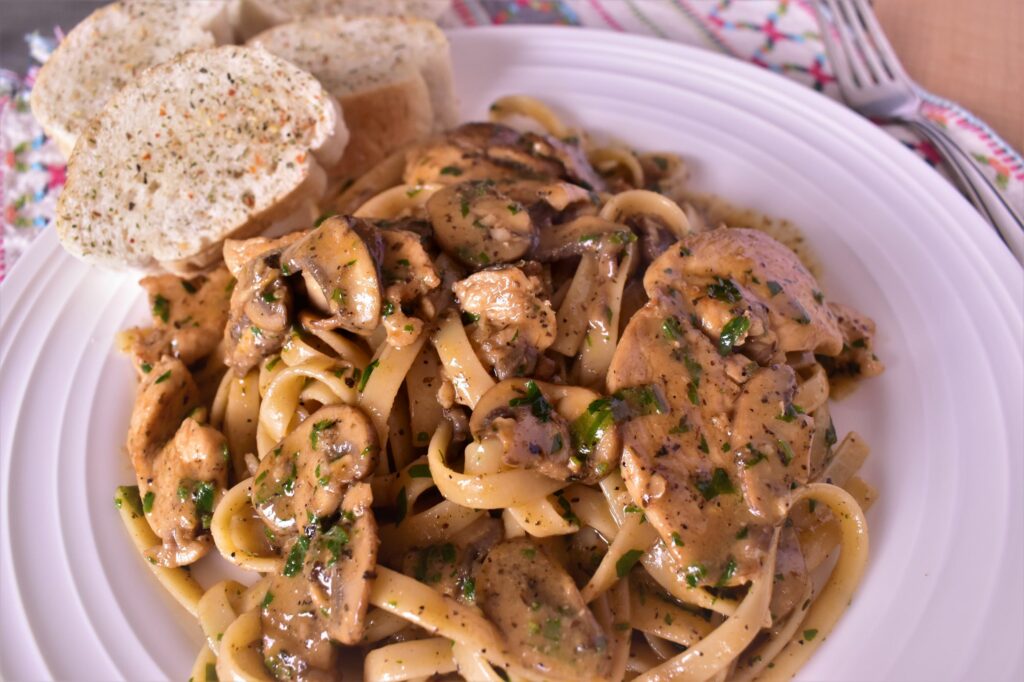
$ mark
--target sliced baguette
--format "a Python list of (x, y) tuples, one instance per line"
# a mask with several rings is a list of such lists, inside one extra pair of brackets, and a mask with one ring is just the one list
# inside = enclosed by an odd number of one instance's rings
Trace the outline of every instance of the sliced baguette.
[(341, 15), (357, 16), (361, 15), (400, 16), (416, 17), (436, 21), (451, 4), (451, 0), (239, 0), (233, 8), (232, 19), (236, 32), (244, 41), (274, 26), (306, 18), (320, 18)]
[(83, 132), (69, 162), (66, 185), (58, 200), (56, 230), (65, 249), (82, 260), (111, 268), (164, 269), (180, 274), (193, 273), (217, 261), (224, 238), (244, 238), (266, 232), (279, 222), (309, 225), (327, 182), (322, 166), (332, 167), (341, 156), (348, 136), (337, 103), (311, 75), (262, 49), (226, 46), (189, 52), (149, 70), (115, 95)]
[(168, 60), (186, 50), (210, 47), (231, 40), (232, 35), (228, 17), (228, 0), (209, 0), (187, 3), (147, 0), (131, 0), (100, 8), (75, 27), (65, 38), (40, 70), (31, 94), (31, 105), (34, 115), (65, 156), (69, 157), (79, 134), (113, 94), (132, 81), (145, 69)]
[(253, 38), (249, 44), (262, 47), (312, 73), (341, 104), (351, 136), (350, 143), (341, 162), (332, 172), (335, 177), (354, 178), (366, 171), (396, 149), (454, 125), (456, 112), (447, 39), (433, 22), (413, 18), (372, 16), (348, 18), (338, 16), (300, 20), (273, 28)]

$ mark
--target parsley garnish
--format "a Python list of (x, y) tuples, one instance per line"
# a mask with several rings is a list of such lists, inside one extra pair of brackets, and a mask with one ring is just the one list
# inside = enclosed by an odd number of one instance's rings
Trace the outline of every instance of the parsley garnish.
[(729, 557), (725, 567), (716, 585), (716, 586), (720, 587), (724, 586), (732, 579), (736, 572), (737, 568), (737, 564), (733, 557)]
[(368, 365), (359, 380), (357, 390), (360, 392), (364, 391), (368, 381), (375, 368), (379, 365), (379, 360), (375, 359)]
[(818, 633), (818, 629), (808, 629), (803, 631), (803, 637), (805, 641), (812, 641), (816, 637)]
[(527, 391), (520, 397), (514, 398), (509, 401), (509, 407), (529, 406), (534, 417), (543, 422), (549, 421), (551, 413), (553, 409), (550, 403), (546, 399), (535, 382), (532, 380), (528, 380), (525, 385)]
[(341, 525), (335, 525), (330, 530), (323, 534), (321, 541), (326, 548), (331, 554), (331, 558), (327, 565), (330, 566), (334, 564), (339, 560), (342, 551), (342, 547), (348, 543), (350, 539), (348, 534)]
[(142, 502), (142, 508), (144, 513), (151, 513), (155, 500), (155, 493), (152, 491), (148, 491), (145, 495)]
[(309, 544), (309, 538), (305, 535), (300, 535), (291, 549), (286, 559), (283, 571), (284, 577), (292, 577), (298, 574), (301, 570), (304, 563)]
[(266, 608), (273, 602), (274, 598), (274, 594), (268, 589), (261, 603), (261, 608)]
[(721, 468), (716, 468), (709, 479), (702, 479), (698, 478), (695, 485), (706, 500), (710, 500), (721, 494), (733, 493), (735, 490), (727, 472)]
[(169, 313), (170, 305), (168, 300), (158, 293), (154, 298), (152, 310), (153, 317), (161, 319), (166, 324), (169, 320)]
[(695, 588), (706, 575), (706, 569), (702, 564), (696, 563), (698, 564), (691, 564), (685, 568), (685, 579), (689, 587)]
[(616, 573), (619, 578), (625, 577), (631, 569), (644, 554), (644, 550), (632, 549), (624, 553), (616, 562)]
[(320, 433), (336, 424), (338, 420), (320, 420), (314, 424), (310, 433), (310, 442), (313, 449), (317, 449)]
[(741, 293), (731, 279), (716, 277), (714, 283), (707, 285), (707, 294), (710, 298), (730, 303), (737, 303), (741, 298)]
[(154, 382), (154, 385), (162, 383), (167, 380), (171, 377), (171, 370), (168, 370), (157, 378)]
[(723, 328), (719, 340), (718, 349), (719, 355), (726, 356), (731, 353), (736, 342), (748, 331), (750, 324), (750, 320), (743, 316), (732, 318)]
[(419, 464), (411, 466), (408, 471), (411, 478), (431, 478), (431, 472), (428, 464)]
[(462, 592), (463, 596), (466, 600), (471, 602), (475, 601), (476, 595), (476, 591), (475, 580), (471, 577), (466, 577), (462, 584)]
[(440, 170), (440, 174), (443, 175), (460, 176), (463, 172), (459, 167), (449, 165), (444, 167)]

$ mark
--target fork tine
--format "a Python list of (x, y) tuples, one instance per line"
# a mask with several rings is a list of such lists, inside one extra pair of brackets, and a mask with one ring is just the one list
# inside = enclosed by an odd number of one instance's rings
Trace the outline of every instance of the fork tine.
[(875, 46), (878, 57), (893, 80), (901, 80), (906, 84), (912, 83), (903, 66), (887, 38), (870, 5), (866, 0), (853, 0), (856, 9), (863, 21), (869, 35)]
[(833, 22), (830, 16), (826, 16), (822, 0), (811, 3), (819, 25), (821, 38), (830, 64), (841, 90), (849, 85), (855, 87), (852, 74), (844, 48), (833, 34), (832, 29)]
[(865, 62), (873, 83), (881, 83), (889, 80), (890, 75), (881, 62), (877, 53), (878, 51), (865, 31), (864, 25), (853, 2), (849, 0), (838, 0), (846, 18), (848, 24), (852, 29), (852, 33), (856, 41), (855, 46)]
[(870, 77), (861, 57), (857, 52), (854, 39), (835, 0), (821, 0), (828, 6), (832, 19), (831, 24), (839, 34), (840, 39), (838, 45), (845, 56), (845, 60), (849, 73), (854, 77), (849, 85), (855, 88), (867, 86), (870, 81)]

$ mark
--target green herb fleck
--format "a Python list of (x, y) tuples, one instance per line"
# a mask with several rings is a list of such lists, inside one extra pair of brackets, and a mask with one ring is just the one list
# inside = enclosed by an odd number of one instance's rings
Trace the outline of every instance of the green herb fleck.
[(368, 365), (360, 378), (356, 389), (360, 392), (364, 391), (372, 373), (379, 364), (379, 360), (375, 359)]
[(743, 316), (732, 318), (723, 328), (719, 339), (718, 350), (719, 354), (723, 356), (729, 355), (737, 342), (748, 330), (750, 325), (750, 320)]
[(417, 464), (412, 466), (407, 470), (411, 478), (431, 478), (431, 472), (428, 464)]
[(741, 300), (741, 293), (731, 279), (716, 277), (714, 282), (708, 285), (706, 290), (709, 297), (713, 299), (735, 304)]
[(440, 175), (450, 175), (456, 177), (462, 175), (463, 171), (458, 167), (449, 165), (444, 167), (440, 171)]
[(713, 472), (710, 478), (702, 479), (698, 478), (695, 485), (706, 500), (711, 500), (721, 494), (726, 494), (736, 492), (726, 470), (717, 467)]
[(333, 426), (337, 423), (337, 420), (321, 420), (315, 423), (314, 423), (310, 433), (310, 442), (313, 449), (317, 449), (320, 435), (323, 431)]
[(168, 370), (157, 378), (154, 382), (154, 385), (162, 383), (167, 380), (171, 377), (171, 370)]
[(624, 578), (643, 555), (645, 551), (638, 549), (631, 549), (624, 553), (616, 562), (616, 573), (619, 578)]
[(142, 504), (142, 508), (144, 513), (149, 513), (152, 511), (155, 500), (155, 494), (153, 491), (149, 491), (144, 496)]
[(274, 595), (272, 591), (268, 590), (267, 591), (261, 603), (261, 608), (266, 608), (272, 603), (274, 599)]
[(553, 409), (551, 405), (544, 396), (537, 385), (533, 380), (528, 380), (525, 384), (526, 391), (522, 396), (509, 400), (509, 407), (529, 406), (532, 414), (541, 422), (548, 422)]
[(154, 318), (158, 318), (166, 324), (169, 320), (170, 303), (166, 298), (159, 294), (154, 297), (152, 311)]
[(283, 571), (284, 577), (292, 577), (298, 574), (301, 570), (304, 563), (309, 544), (309, 538), (305, 535), (300, 535), (291, 549), (286, 559)]
[(818, 633), (818, 629), (808, 629), (803, 631), (803, 636), (804, 640), (809, 642), (814, 640)]

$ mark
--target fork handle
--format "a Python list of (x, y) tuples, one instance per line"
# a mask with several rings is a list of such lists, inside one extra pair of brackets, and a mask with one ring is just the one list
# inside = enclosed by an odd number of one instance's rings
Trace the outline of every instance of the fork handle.
[(932, 142), (941, 153), (967, 197), (975, 207), (993, 226), (1011, 251), (1018, 262), (1024, 265), (1024, 221), (1008, 203), (992, 182), (973, 162), (966, 151), (940, 126), (927, 119), (913, 120), (914, 127)]

